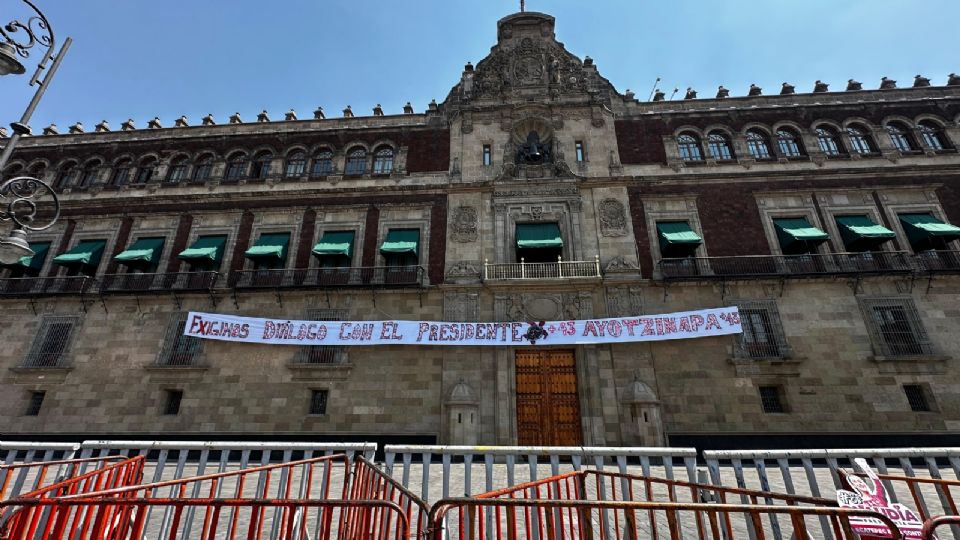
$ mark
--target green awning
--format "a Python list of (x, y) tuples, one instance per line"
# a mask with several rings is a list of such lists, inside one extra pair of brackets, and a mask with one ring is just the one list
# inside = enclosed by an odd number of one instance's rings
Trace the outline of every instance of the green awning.
[(803, 242), (809, 245), (818, 245), (829, 239), (829, 235), (823, 231), (813, 226), (804, 218), (783, 218), (772, 220), (782, 249), (787, 249), (799, 242)]
[(3, 265), (12, 268), (39, 271), (42, 269), (45, 259), (50, 247), (50, 242), (29, 243), (30, 248), (34, 253), (33, 255), (21, 257), (18, 262), (8, 265)]
[(355, 235), (354, 231), (330, 231), (324, 233), (319, 243), (315, 245), (312, 251), (317, 256), (333, 255), (351, 257), (353, 252), (353, 247)]
[(141, 238), (124, 251), (114, 257), (113, 260), (127, 265), (150, 265), (158, 263), (162, 253), (164, 242), (164, 238)]
[(285, 259), (290, 237), (289, 233), (277, 233), (275, 234), (262, 234), (255, 245), (248, 249), (245, 253), (246, 257), (253, 260), (262, 259), (270, 259), (283, 260)]
[(419, 242), (419, 229), (391, 229), (388, 233), (386, 238), (380, 248), (380, 253), (411, 253), (418, 254)]
[(681, 245), (698, 246), (703, 243), (701, 237), (693, 231), (688, 222), (661, 222), (656, 225), (661, 248)]
[(72, 249), (64, 253), (59, 255), (53, 259), (53, 263), (65, 266), (98, 266), (107, 242), (103, 240), (94, 240), (92, 241), (81, 241)]
[(178, 254), (178, 258), (193, 263), (219, 263), (222, 258), (227, 238), (227, 236), (206, 236), (200, 237), (188, 248)]
[(516, 233), (517, 247), (525, 249), (562, 248), (563, 242), (560, 229), (557, 223), (526, 223), (526, 224), (516, 224)]
[(911, 245), (917, 249), (930, 249), (932, 239), (939, 239), (945, 242), (960, 239), (960, 227), (940, 221), (928, 213), (902, 214), (898, 216)]
[(866, 216), (838, 216), (836, 220), (842, 238), (847, 249), (853, 251), (873, 248), (895, 237), (895, 233), (884, 227), (875, 223)]

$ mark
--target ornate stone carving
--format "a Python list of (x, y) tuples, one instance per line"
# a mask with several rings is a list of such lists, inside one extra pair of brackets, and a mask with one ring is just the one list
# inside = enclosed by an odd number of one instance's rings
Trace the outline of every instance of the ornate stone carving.
[(478, 236), (478, 214), (476, 208), (472, 206), (460, 206), (454, 209), (451, 218), (451, 238), (456, 242), (467, 243), (476, 241)]
[(608, 198), (601, 201), (598, 209), (601, 232), (602, 235), (608, 237), (618, 237), (627, 235), (626, 224), (626, 213), (624, 205), (618, 199)]
[(469, 283), (478, 282), (480, 278), (479, 264), (471, 261), (461, 261), (449, 267), (446, 276), (447, 280), (456, 283)]
[(563, 311), (564, 319), (568, 320), (585, 319), (593, 316), (593, 311), (590, 293), (582, 292), (576, 292), (574, 293), (567, 293), (563, 294)]
[(639, 287), (627, 286), (619, 287), (607, 287), (606, 291), (607, 317), (626, 317), (639, 315), (643, 313), (643, 302), (642, 291)]
[(616, 256), (607, 263), (604, 268), (604, 273), (636, 273), (639, 269), (637, 265), (630, 261), (626, 260), (626, 258), (622, 256)]
[(586, 92), (589, 86), (588, 74), (580, 60), (563, 50), (556, 42), (526, 37), (516, 47), (496, 50), (486, 59), (479, 63), (473, 76), (471, 92), (462, 91), (462, 97), (492, 98), (523, 93), (524, 90), (539, 87), (554, 93)]
[(478, 301), (480, 296), (476, 293), (455, 293), (451, 292), (444, 295), (444, 320), (449, 321), (461, 321), (466, 322), (473, 321), (477, 321), (479, 317), (479, 308)]

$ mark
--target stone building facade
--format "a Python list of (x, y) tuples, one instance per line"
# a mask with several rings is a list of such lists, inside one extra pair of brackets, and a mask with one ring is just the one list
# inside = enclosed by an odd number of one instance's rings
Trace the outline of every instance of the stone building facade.
[[(590, 58), (578, 59), (557, 42), (552, 16), (520, 12), (500, 20), (491, 55), (466, 69), (445, 100), (420, 113), (357, 115), (346, 109), (342, 117), (272, 120), (266, 116), (161, 126), (55, 130), (24, 140), (3, 175), (43, 177), (61, 192), (63, 214), (55, 228), (29, 237), (37, 256), (5, 270), (0, 285), (0, 339), (3, 343), (0, 433), (7, 438), (119, 437), (334, 440), (404, 440), (453, 444), (694, 445), (698, 447), (956, 442), (960, 424), (960, 306), (960, 202), (960, 79), (938, 87), (919, 77), (912, 87), (832, 90), (822, 84), (811, 94), (787, 86), (770, 96), (755, 88), (749, 96), (641, 102), (614, 89)], [(558, 320), (663, 313), (738, 305), (746, 332), (738, 337), (572, 347), (415, 347), (305, 348), (198, 341), (179, 335), (188, 310), (288, 319), (501, 321)], [(390, 251), (395, 242), (414, 244), (414, 249)]]

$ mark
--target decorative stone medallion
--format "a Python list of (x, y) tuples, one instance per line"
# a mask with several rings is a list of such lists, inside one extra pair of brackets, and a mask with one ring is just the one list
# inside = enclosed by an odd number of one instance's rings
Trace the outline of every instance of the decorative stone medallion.
[(624, 205), (618, 199), (609, 198), (601, 201), (599, 205), (599, 216), (602, 235), (608, 237), (618, 237), (627, 235), (626, 226), (626, 213)]

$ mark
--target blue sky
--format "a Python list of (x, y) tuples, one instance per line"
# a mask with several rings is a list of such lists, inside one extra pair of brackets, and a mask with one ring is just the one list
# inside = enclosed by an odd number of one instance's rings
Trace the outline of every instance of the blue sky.
[[(262, 108), (275, 120), (293, 107), (303, 119), (319, 104), (333, 117), (349, 103), (357, 114), (367, 114), (380, 102), (387, 114), (398, 113), (409, 99), (420, 112), (433, 97), (441, 101), (459, 77), (465, 62), (482, 60), (496, 40), (496, 20), (518, 10), (519, 1), (501, 0), (38, 0), (60, 37), (72, 36), (75, 42), (31, 124), (36, 132), (53, 121), (62, 129), (80, 120), (89, 129), (105, 118), (115, 130), (129, 117), (140, 127), (157, 115), (166, 127), (183, 114), (194, 124), (210, 112), (222, 123), (235, 111), (251, 122)], [(646, 99), (656, 77), (662, 77), (664, 89), (695, 87), (702, 96), (713, 96), (719, 83), (741, 96), (753, 82), (774, 94), (785, 80), (808, 92), (817, 78), (841, 91), (851, 76), (873, 89), (885, 75), (907, 86), (918, 72), (943, 85), (949, 71), (960, 71), (956, 23), (960, 18), (960, 1), (947, 0), (527, 0), (527, 10), (548, 12), (557, 18), (557, 38), (578, 56), (592, 55), (601, 72), (621, 91), (629, 88)], [(0, 77), (0, 121), (5, 125), (18, 118), (32, 94), (27, 77)], [(0, 19), (9, 20), (20, 0), (0, 0)]]

